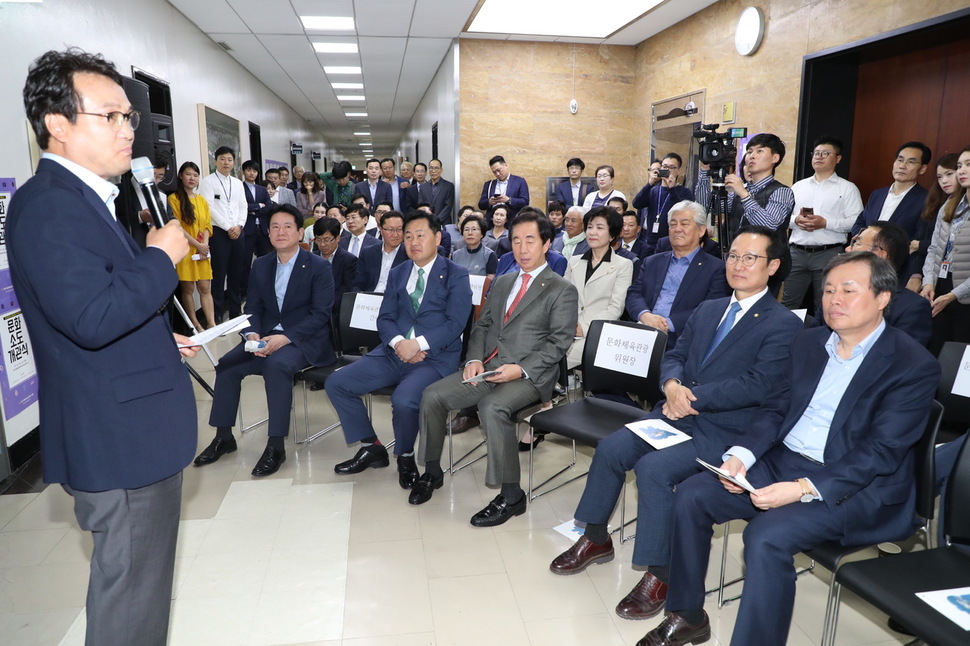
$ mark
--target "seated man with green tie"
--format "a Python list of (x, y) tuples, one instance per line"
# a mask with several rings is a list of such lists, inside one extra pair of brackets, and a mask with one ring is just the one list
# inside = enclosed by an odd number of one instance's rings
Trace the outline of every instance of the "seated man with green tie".
[(335, 473), (343, 475), (355, 474), (368, 469), (389, 466), (389, 454), (378, 438), (361, 399), (362, 395), (384, 387), (396, 386), (391, 398), (392, 417), (400, 485), (409, 490), (418, 477), (413, 451), (418, 431), (418, 416), (422, 394), (429, 385), (457, 370), (462, 346), (461, 335), (470, 315), (472, 298), (468, 270), (437, 254), (440, 241), (440, 224), (434, 216), (415, 210), (407, 217), (404, 228), (404, 245), (409, 259), (390, 270), (377, 324), (382, 343), (363, 358), (340, 370), (326, 381), (326, 390), (336, 410), (348, 444), (360, 442), (361, 447), (353, 458), (335, 465)]

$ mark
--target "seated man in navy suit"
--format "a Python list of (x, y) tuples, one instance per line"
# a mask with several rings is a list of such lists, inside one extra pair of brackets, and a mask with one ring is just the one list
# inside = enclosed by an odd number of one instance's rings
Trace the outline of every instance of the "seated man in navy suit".
[(668, 332), (668, 349), (673, 348), (689, 317), (701, 302), (728, 295), (723, 261), (702, 252), (700, 245), (706, 230), (707, 213), (697, 202), (683, 201), (670, 208), (668, 218), (672, 251), (653, 254), (643, 261), (638, 275), (628, 291), (626, 308), (631, 320)]
[(380, 217), (381, 244), (369, 246), (361, 250), (358, 260), (356, 275), (354, 282), (354, 291), (384, 292), (390, 270), (406, 261), (407, 255), (404, 244), (402, 246), (404, 223), (404, 216), (398, 211), (391, 210), (383, 213)]
[(848, 546), (906, 539), (915, 530), (914, 447), (922, 435), (940, 375), (940, 366), (930, 353), (904, 333), (885, 324), (883, 314), (897, 288), (897, 272), (888, 262), (869, 252), (854, 252), (835, 257), (825, 269), (823, 304), (827, 327), (801, 330), (790, 344), (790, 356), (773, 389), (765, 393), (764, 404), (734, 445), (725, 451), (721, 467), (733, 476), (745, 474), (753, 493), (704, 471), (678, 484), (673, 514), (669, 586), (666, 597), (666, 618), (637, 643), (648, 646), (701, 643), (710, 639), (710, 623), (704, 610), (705, 580), (714, 525), (738, 518), (749, 520), (744, 532), (745, 583), (731, 642), (735, 646), (786, 644), (795, 597), (794, 555), (831, 540)]
[(629, 210), (623, 214), (623, 227), (620, 234), (619, 243), (623, 249), (629, 251), (638, 258), (637, 265), (649, 254), (646, 246), (646, 242), (642, 239), (637, 211)]
[(404, 245), (410, 260), (390, 270), (386, 293), (381, 305), (377, 326), (383, 343), (358, 361), (340, 370), (327, 380), (325, 387), (339, 418), (348, 443), (361, 442), (361, 447), (354, 457), (335, 466), (335, 472), (342, 475), (355, 474), (367, 469), (389, 466), (387, 449), (380, 443), (361, 398), (366, 393), (388, 386), (396, 386), (391, 398), (393, 426), (400, 486), (409, 490), (418, 477), (414, 454), (421, 397), (426, 387), (457, 370), (461, 349), (461, 335), (471, 311), (471, 289), (466, 269), (438, 255), (440, 222), (433, 216), (416, 210), (408, 216), (405, 226)]
[(667, 589), (671, 523), (677, 483), (702, 470), (696, 457), (718, 465), (725, 450), (740, 441), (768, 391), (787, 368), (788, 345), (803, 324), (768, 292), (768, 278), (778, 270), (783, 247), (773, 230), (762, 227), (745, 227), (736, 236), (726, 263), (727, 281), (734, 290), (731, 297), (702, 302), (688, 321), (681, 342), (663, 358), (660, 381), (665, 396), (644, 419), (661, 419), (691, 436), (692, 440), (657, 451), (626, 427), (618, 430), (598, 444), (575, 518), (588, 524), (582, 538), (549, 565), (553, 574), (568, 575), (580, 573), (591, 564), (613, 560), (614, 550), (607, 526), (629, 469), (636, 471), (638, 493), (638, 514), (633, 566), (647, 571), (640, 582), (616, 607), (617, 615), (629, 619), (644, 619), (660, 612)]
[(325, 217), (315, 221), (313, 228), (315, 252), (331, 264), (332, 273), (334, 281), (334, 295), (333, 318), (338, 319), (340, 304), (344, 294), (353, 291), (353, 285), (356, 275), (358, 259), (344, 249), (339, 246), (341, 227), (340, 223), (336, 218)]
[(374, 236), (369, 234), (366, 227), (371, 216), (368, 208), (363, 205), (354, 204), (347, 209), (345, 216), (346, 231), (341, 234), (340, 247), (350, 252), (354, 257), (359, 258), (362, 251), (368, 247), (381, 245), (380, 240)]
[[(206, 465), (237, 449), (231, 429), (236, 419), (242, 379), (248, 375), (259, 374), (264, 378), (268, 409), (268, 444), (252, 472), (252, 476), (265, 476), (276, 472), (285, 460), (284, 440), (289, 431), (293, 388), (293, 374), (309, 366), (324, 366), (336, 361), (329, 339), (328, 326), (334, 299), (334, 284), (331, 267), (323, 258), (300, 248), (299, 243), (303, 238), (303, 218), (295, 206), (279, 205), (272, 208), (269, 218), (270, 241), (276, 252), (258, 258), (253, 265), (244, 313), (250, 315), (249, 326), (240, 332), (243, 341), (221, 358), (216, 368), (215, 392), (208, 424), (216, 428), (216, 436), (195, 460), (196, 467)], [(266, 343), (261, 348), (247, 352), (246, 344), (253, 341)]]
[[(908, 334), (924, 347), (928, 345), (932, 334), (932, 307), (926, 299), (906, 288), (902, 278), (907, 274), (901, 273), (898, 287), (891, 305), (884, 314), (887, 324)], [(910, 242), (908, 235), (898, 225), (884, 221), (877, 221), (855, 236), (846, 251), (870, 251), (886, 260), (900, 272), (904, 272), (908, 265)]]

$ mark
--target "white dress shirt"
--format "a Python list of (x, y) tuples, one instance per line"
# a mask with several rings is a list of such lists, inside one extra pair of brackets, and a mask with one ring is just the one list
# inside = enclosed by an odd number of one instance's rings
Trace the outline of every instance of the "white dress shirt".
[[(792, 188), (795, 198), (795, 205), (789, 227), (793, 230), (789, 242), (807, 246), (820, 246), (845, 243), (845, 234), (850, 231), (856, 219), (863, 209), (863, 205), (858, 187), (834, 173), (829, 177), (819, 182), (814, 175), (794, 183)], [(795, 224), (795, 219), (803, 207), (811, 207), (815, 215), (823, 216), (826, 221), (825, 228), (810, 232), (802, 229)]]
[(244, 227), (246, 221), (248, 208), (243, 181), (231, 176), (225, 176), (217, 172), (207, 176), (200, 181), (199, 192), (206, 200), (209, 206), (212, 224), (226, 231), (235, 226)]

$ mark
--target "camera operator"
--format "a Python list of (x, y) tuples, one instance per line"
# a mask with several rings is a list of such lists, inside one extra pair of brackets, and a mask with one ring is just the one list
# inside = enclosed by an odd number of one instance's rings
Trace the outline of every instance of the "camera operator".
[[(633, 208), (638, 210), (642, 229), (641, 235), (645, 244), (645, 256), (651, 255), (655, 252), (658, 239), (668, 235), (668, 213), (671, 206), (685, 200), (694, 201), (693, 193), (689, 188), (679, 184), (683, 163), (681, 156), (671, 151), (659, 162), (651, 164), (648, 182), (637, 194), (632, 203)], [(706, 207), (707, 203), (701, 203)]]
[[(742, 168), (738, 170), (747, 180), (735, 173), (726, 174), (723, 185), (727, 191), (727, 229), (732, 239), (734, 233), (743, 226), (754, 225), (771, 228), (784, 240), (786, 250), (780, 269), (769, 281), (769, 288), (776, 297), (781, 285), (791, 268), (791, 259), (787, 243), (787, 231), (795, 200), (791, 188), (773, 178), (775, 169), (784, 159), (786, 147), (779, 137), (770, 133), (762, 133), (755, 136), (747, 143)], [(710, 166), (700, 162), (697, 186), (695, 190), (696, 201), (704, 205), (710, 204), (711, 185)], [(730, 240), (718, 240), (722, 249), (729, 248)]]

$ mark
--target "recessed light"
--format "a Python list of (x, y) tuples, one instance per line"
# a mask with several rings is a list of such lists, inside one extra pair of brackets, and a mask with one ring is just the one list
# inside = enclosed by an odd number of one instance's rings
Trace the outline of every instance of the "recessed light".
[(365, 112), (347, 112), (344, 116), (355, 118), (360, 118), (367, 117), (369, 113)]
[(334, 31), (355, 30), (354, 17), (314, 16), (299, 16), (305, 29)]
[[(525, 2), (518, 0), (484, 0), (467, 31), (472, 32), (572, 37), (604, 38), (643, 16), (660, 4), (664, 0), (604, 0), (597, 3), (597, 10), (593, 12), (585, 11), (581, 20), (576, 20), (576, 9), (586, 8), (586, 3), (558, 0), (532, 0)], [(509, 22), (509, 15), (517, 19)]]
[(361, 74), (361, 67), (357, 66), (325, 66), (324, 69), (325, 73), (338, 75), (345, 74), (349, 75), (352, 74)]
[(331, 83), (332, 88), (336, 90), (350, 90), (363, 89), (364, 87), (363, 83), (352, 83), (338, 82), (336, 83)]
[(337, 100), (348, 101), (364, 101), (366, 96), (362, 95), (337, 95)]
[(372, 146), (373, 144), (369, 142), (365, 143), (360, 143), (358, 144), (359, 146), (368, 147)]
[(353, 134), (356, 136), (370, 136), (371, 133), (368, 131), (362, 131), (360, 132), (354, 132)]
[(321, 42), (314, 42), (313, 46), (316, 53), (324, 53), (351, 54), (358, 52), (358, 47), (356, 43), (343, 43)]

